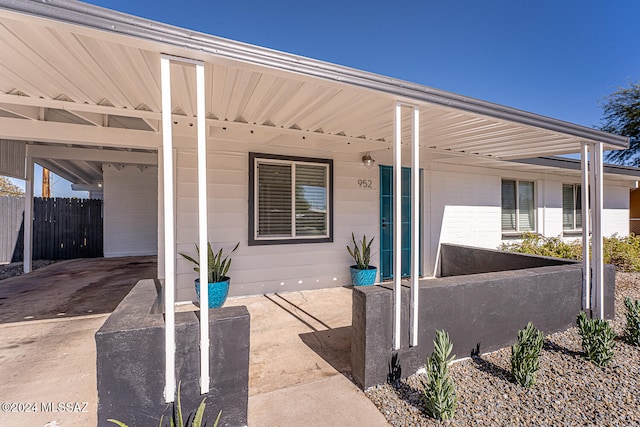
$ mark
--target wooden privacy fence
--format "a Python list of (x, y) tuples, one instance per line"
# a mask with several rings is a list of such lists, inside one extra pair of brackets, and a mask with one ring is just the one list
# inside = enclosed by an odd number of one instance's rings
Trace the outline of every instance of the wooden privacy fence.
[[(51, 260), (96, 257), (103, 257), (103, 232), (102, 201), (94, 199), (58, 198), (34, 198), (33, 213), (33, 239), (32, 260), (47, 259)], [(21, 227), (19, 235), (14, 247), (12, 261), (22, 261), (23, 257), (24, 227)]]

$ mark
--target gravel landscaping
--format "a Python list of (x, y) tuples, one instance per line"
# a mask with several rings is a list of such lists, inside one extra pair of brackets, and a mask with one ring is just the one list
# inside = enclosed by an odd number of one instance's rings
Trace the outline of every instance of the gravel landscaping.
[[(0, 265), (0, 280), (19, 275), (23, 274), (23, 262), (17, 262), (8, 264)], [(33, 260), (32, 263), (32, 271), (54, 263), (59, 261), (47, 260)]]
[[(454, 419), (446, 422), (438, 422), (424, 415), (421, 397), (423, 375), (417, 374), (391, 385), (387, 384), (370, 388), (365, 393), (393, 426), (421, 426), (444, 425), (460, 426), (481, 425), (511, 426), (515, 425), (558, 426), (621, 426), (640, 425), (640, 348), (631, 346), (618, 339), (616, 343), (614, 360), (605, 368), (600, 368), (581, 357), (581, 342), (576, 328), (546, 336), (536, 383), (532, 389), (525, 389), (512, 381), (510, 371), (510, 347), (492, 353), (454, 363), (451, 367), (451, 373), (456, 385), (458, 397), (458, 408)], [(612, 325), (618, 336), (622, 335), (625, 323), (624, 296), (640, 300), (640, 273), (616, 273), (616, 317)], [(453, 355), (457, 351), (454, 344)]]

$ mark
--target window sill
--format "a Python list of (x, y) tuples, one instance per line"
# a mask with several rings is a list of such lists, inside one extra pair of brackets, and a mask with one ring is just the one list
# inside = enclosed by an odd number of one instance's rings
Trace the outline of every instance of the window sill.
[(320, 243), (329, 243), (333, 242), (333, 237), (326, 237), (312, 238), (306, 238), (302, 239), (298, 238), (290, 238), (268, 239), (250, 239), (248, 242), (248, 246), (278, 245), (293, 244)]
[[(502, 232), (502, 240), (517, 240), (522, 239), (522, 237), (525, 232)], [(534, 231), (528, 231), (525, 233), (531, 233), (535, 234), (538, 232)]]

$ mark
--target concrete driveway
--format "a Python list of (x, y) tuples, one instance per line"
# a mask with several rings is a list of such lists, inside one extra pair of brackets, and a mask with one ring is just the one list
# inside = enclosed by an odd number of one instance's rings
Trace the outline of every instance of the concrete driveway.
[(97, 412), (96, 361), (94, 335), (120, 301), (139, 279), (156, 277), (155, 257), (126, 257), (105, 259), (80, 259), (64, 261), (40, 269), (28, 274), (0, 280), (0, 376), (2, 383), (0, 390), (0, 426), (65, 426), (82, 427), (95, 425)]
[(71, 317), (112, 312), (138, 280), (157, 277), (156, 256), (143, 257), (98, 258), (66, 260), (41, 268), (28, 274), (8, 278), (0, 281), (0, 323), (19, 322), (26, 320), (36, 320)]
[[(140, 276), (151, 270), (155, 276), (155, 267), (138, 259), (125, 268), (120, 264), (99, 263), (90, 275), (88, 267), (75, 272), (67, 262), (52, 265), (30, 274), (0, 281), (0, 313), (0, 376), (5, 383), (0, 389), (0, 401), (12, 404), (0, 412), (0, 426), (44, 426), (51, 427), (96, 425), (97, 415), (96, 357), (94, 335), (130, 287), (125, 290), (125, 270), (131, 269), (130, 274)], [(228, 299), (227, 305), (247, 305), (251, 316), (251, 338), (249, 400), (249, 423), (250, 427), (267, 426), (388, 426), (386, 419), (350, 380), (351, 290), (347, 288), (328, 289)], [(92, 288), (87, 283), (97, 283)], [(76, 268), (88, 265), (76, 264)]]

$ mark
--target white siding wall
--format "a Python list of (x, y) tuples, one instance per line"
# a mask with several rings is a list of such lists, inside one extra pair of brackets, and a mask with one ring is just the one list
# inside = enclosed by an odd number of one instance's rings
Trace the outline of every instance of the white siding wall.
[[(547, 237), (557, 237), (563, 235), (562, 211), (562, 184), (579, 184), (578, 178), (546, 176), (544, 183), (544, 195), (538, 198), (545, 204), (538, 208), (544, 210), (538, 221), (540, 232)], [(629, 232), (629, 187), (619, 185), (605, 184), (604, 188), (603, 213), (603, 236), (608, 237), (614, 234), (625, 237)]]
[[(320, 288), (350, 284), (349, 268), (351, 259), (346, 250), (352, 231), (358, 235), (377, 236), (379, 228), (378, 168), (366, 169), (360, 161), (361, 154), (345, 154), (270, 146), (211, 141), (207, 158), (208, 178), (208, 235), (214, 249), (222, 247), (227, 251), (240, 241), (240, 247), (234, 255), (230, 275), (232, 283), (229, 295), (257, 294), (282, 290)], [(334, 243), (321, 243), (247, 246), (248, 234), (248, 155), (250, 151), (263, 153), (310, 157), (328, 158), (334, 160)], [(198, 239), (196, 154), (195, 149), (177, 149), (177, 227), (176, 240), (178, 253), (195, 254), (194, 244)], [(193, 282), (196, 276), (191, 264), (178, 255), (177, 264), (177, 284), (178, 300), (189, 300), (194, 297)], [(372, 189), (363, 189), (358, 186), (358, 179), (372, 179)], [(377, 238), (372, 251), (379, 254)]]
[(453, 243), (490, 248), (495, 248), (500, 244), (501, 234), (500, 209), (501, 197), (500, 189), (501, 185), (500, 178), (495, 176), (436, 170), (427, 174), (427, 185), (430, 194), (427, 198), (429, 209), (425, 209), (429, 216), (426, 220), (425, 226), (430, 244), (424, 272), (428, 275), (433, 275), (438, 257), (437, 251), (441, 243)]
[(604, 197), (603, 202), (604, 206), (603, 213), (603, 226), (602, 228), (603, 236), (610, 236), (617, 233), (621, 237), (629, 234), (629, 212), (630, 190), (628, 187), (605, 185), (604, 190)]
[[(210, 140), (208, 145), (208, 236), (214, 247), (228, 250), (240, 241), (240, 247), (234, 255), (230, 275), (232, 279), (230, 295), (239, 295), (349, 285), (350, 281), (348, 266), (352, 263), (344, 247), (350, 243), (351, 231), (358, 235), (375, 236), (372, 264), (379, 266), (379, 164), (392, 165), (390, 151), (371, 153), (376, 160), (376, 166), (367, 170), (361, 163), (362, 152), (349, 154), (302, 148), (287, 148), (278, 145), (279, 139), (266, 144)], [(523, 173), (510, 170), (430, 162), (429, 153), (423, 153), (421, 164), (424, 170), (424, 258), (423, 272), (427, 277), (434, 274), (440, 243), (455, 243), (491, 248), (497, 248), (502, 241), (501, 224), (501, 178), (517, 178), (536, 182), (538, 231), (547, 236), (562, 235), (562, 184), (579, 180), (548, 174)], [(248, 246), (248, 152), (334, 159), (334, 243), (321, 243)], [(196, 153), (195, 148), (176, 148), (176, 240), (178, 253), (195, 254), (194, 243), (198, 240)], [(605, 235), (627, 233), (628, 188), (607, 185), (605, 189)], [(177, 300), (192, 300), (195, 296), (193, 285), (196, 274), (188, 262), (177, 255)], [(362, 188), (357, 184), (359, 179), (372, 180), (371, 188)], [(403, 153), (404, 163), (409, 163), (410, 153)]]
[(556, 237), (562, 235), (563, 231), (562, 210), (562, 187), (563, 183), (575, 183), (573, 182), (564, 182), (557, 177), (548, 176), (543, 180), (537, 181), (538, 189), (538, 232), (546, 237)]
[(132, 165), (122, 165), (119, 169), (110, 164), (103, 164), (104, 213), (104, 251), (105, 257), (112, 257), (138, 255), (156, 255), (158, 247), (157, 242), (158, 235), (157, 231), (158, 211), (157, 184), (158, 171), (156, 166), (146, 166), (141, 169)]

